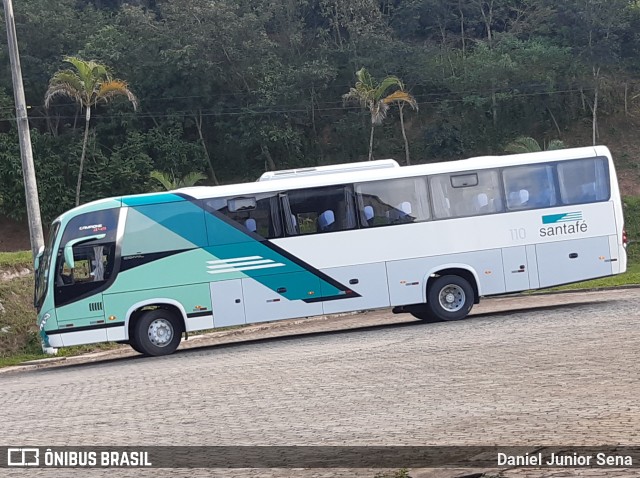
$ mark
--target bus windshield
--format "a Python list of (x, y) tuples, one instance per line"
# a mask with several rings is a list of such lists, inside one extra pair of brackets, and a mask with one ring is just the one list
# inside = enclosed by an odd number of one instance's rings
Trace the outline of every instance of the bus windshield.
[(48, 280), (53, 248), (60, 228), (60, 222), (54, 222), (50, 229), (49, 240), (39, 262), (39, 266), (35, 273), (34, 307), (39, 310), (46, 296)]

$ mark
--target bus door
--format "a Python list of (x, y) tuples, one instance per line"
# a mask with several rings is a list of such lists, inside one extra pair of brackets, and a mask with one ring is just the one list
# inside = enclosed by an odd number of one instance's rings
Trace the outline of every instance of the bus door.
[(61, 329), (67, 329), (79, 334), (64, 333), (63, 340), (65, 346), (74, 345), (84, 343), (86, 339), (101, 341), (107, 341), (107, 330), (105, 326), (105, 319), (102, 293), (109, 278), (110, 267), (107, 261), (113, 257), (113, 245), (83, 243), (72, 247), (70, 252), (65, 255), (62, 248), (58, 255), (54, 294), (57, 308), (57, 319)]
[[(57, 319), (62, 328), (93, 334), (104, 333), (106, 338), (106, 329), (99, 330), (104, 326), (105, 320), (102, 293), (115, 278), (115, 256), (116, 252), (115, 239), (119, 210), (115, 208), (76, 216), (68, 224), (62, 237), (55, 261), (54, 297)], [(65, 346), (75, 344), (67, 343), (65, 338)]]

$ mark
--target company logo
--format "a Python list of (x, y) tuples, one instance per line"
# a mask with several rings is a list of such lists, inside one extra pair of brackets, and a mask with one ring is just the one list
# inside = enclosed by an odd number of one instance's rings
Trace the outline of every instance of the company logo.
[(586, 233), (588, 230), (588, 224), (583, 218), (582, 211), (574, 211), (564, 213), (541, 216), (542, 224), (547, 226), (539, 228), (539, 233), (540, 237), (548, 237)]
[(80, 226), (79, 229), (81, 231), (87, 230), (91, 230), (94, 232), (102, 231), (106, 231), (107, 227), (102, 224), (96, 224), (92, 225), (88, 225)]
[(569, 212), (565, 213), (542, 216), (542, 224), (553, 224), (565, 222), (572, 222), (582, 220), (582, 211), (575, 211), (573, 212)]
[(39, 448), (8, 448), (7, 453), (7, 465), (15, 467), (39, 466), (40, 462), (39, 457)]

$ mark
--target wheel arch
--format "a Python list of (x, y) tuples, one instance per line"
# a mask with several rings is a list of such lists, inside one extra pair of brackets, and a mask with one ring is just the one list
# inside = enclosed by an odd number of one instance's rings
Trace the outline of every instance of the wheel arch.
[(138, 302), (130, 307), (127, 312), (125, 323), (126, 339), (129, 340), (131, 336), (131, 329), (136, 320), (140, 317), (147, 307), (155, 307), (173, 311), (180, 320), (183, 333), (186, 329), (186, 311), (181, 303), (173, 299), (163, 298), (155, 298)]
[(455, 275), (464, 278), (472, 286), (474, 293), (474, 303), (478, 303), (482, 292), (478, 275), (474, 268), (467, 264), (459, 263), (451, 263), (432, 268), (425, 276), (424, 282), (427, 286), (423, 288), (423, 301), (425, 304), (428, 300), (428, 291), (431, 286), (437, 277), (448, 275)]

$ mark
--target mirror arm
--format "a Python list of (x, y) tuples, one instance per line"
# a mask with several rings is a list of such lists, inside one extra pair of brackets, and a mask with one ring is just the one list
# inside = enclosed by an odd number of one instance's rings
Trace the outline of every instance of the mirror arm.
[(99, 240), (105, 238), (107, 234), (97, 234), (95, 235), (73, 239), (66, 243), (64, 247), (64, 256), (65, 262), (72, 271), (75, 267), (75, 263), (73, 253), (73, 248), (75, 245), (93, 240)]

